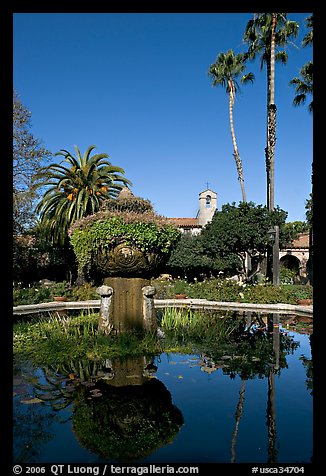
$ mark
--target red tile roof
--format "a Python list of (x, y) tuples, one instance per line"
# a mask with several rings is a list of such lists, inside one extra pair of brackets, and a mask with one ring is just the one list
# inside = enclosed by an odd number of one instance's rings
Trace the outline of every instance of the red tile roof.
[(201, 228), (201, 225), (199, 225), (197, 218), (168, 218), (169, 221), (178, 227), (183, 228), (192, 228), (197, 227)]
[(309, 248), (309, 232), (307, 232), (299, 234), (298, 238), (295, 240), (293, 242), (290, 246), (287, 247), (292, 248)]

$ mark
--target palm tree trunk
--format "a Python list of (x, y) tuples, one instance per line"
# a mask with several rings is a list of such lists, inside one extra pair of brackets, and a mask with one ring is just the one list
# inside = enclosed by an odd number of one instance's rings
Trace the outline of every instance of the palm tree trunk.
[(230, 128), (234, 151), (233, 155), (235, 160), (238, 174), (238, 178), (240, 183), (242, 195), (242, 201), (246, 203), (246, 195), (245, 193), (244, 182), (242, 164), (237, 145), (236, 140), (233, 121), (233, 109), (235, 94), (234, 86), (232, 82), (233, 81), (229, 81), (229, 108)]
[[(270, 52), (270, 56), (267, 62), (267, 81), (268, 85), (267, 100), (267, 145), (265, 150), (266, 162), (267, 184), (267, 207), (269, 211), (274, 210), (274, 190), (275, 186), (274, 181), (275, 159), (276, 127), (276, 119), (275, 90), (275, 37), (277, 18), (276, 13), (272, 13), (271, 37)], [(278, 260), (279, 251), (275, 244), (272, 250), (270, 245), (267, 251), (267, 264), (266, 275), (276, 283), (279, 281), (278, 272), (273, 266), (272, 261)]]
[(275, 165), (274, 155), (276, 139), (276, 119), (275, 90), (275, 40), (276, 22), (277, 18), (274, 12), (272, 15), (271, 44), (270, 51), (270, 58), (267, 64), (268, 86), (267, 109), (267, 146), (265, 150), (266, 154), (267, 187), (267, 204), (268, 210), (274, 210), (274, 163)]
[(277, 442), (276, 415), (275, 375), (275, 371), (279, 370), (280, 348), (279, 319), (278, 314), (273, 313), (268, 316), (268, 331), (272, 332), (273, 346), (273, 362), (271, 363), (268, 375), (268, 391), (267, 412), (268, 444), (268, 463), (276, 463), (278, 451)]

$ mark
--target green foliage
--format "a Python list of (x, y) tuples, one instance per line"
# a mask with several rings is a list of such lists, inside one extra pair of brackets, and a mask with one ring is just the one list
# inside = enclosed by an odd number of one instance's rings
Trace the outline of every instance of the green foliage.
[(296, 269), (290, 269), (284, 266), (281, 266), (280, 271), (280, 283), (283, 284), (293, 284), (297, 273)]
[[(308, 95), (313, 96), (313, 61), (309, 61), (304, 65), (303, 65), (299, 72), (299, 76), (292, 79), (289, 84), (295, 87), (295, 95), (293, 101), (293, 105), (297, 106), (305, 104)], [(313, 101), (312, 99), (308, 106), (309, 113), (313, 113)]]
[(265, 256), (269, 240), (268, 230), (273, 226), (278, 225), (280, 228), (280, 248), (288, 242), (290, 238), (289, 230), (284, 227), (285, 221), (287, 216), (286, 212), (277, 207), (272, 211), (268, 211), (267, 206), (256, 205), (252, 202), (240, 202), (237, 207), (234, 201), (232, 204), (227, 204), (223, 205), (221, 211), (216, 211), (211, 222), (206, 225), (202, 232), (202, 238), (205, 248), (210, 256), (228, 256), (230, 253), (237, 254), (242, 261), (244, 270), (245, 265), (244, 260), (245, 254)]
[(289, 290), (289, 291), (295, 300), (304, 299), (313, 299), (313, 287), (310, 285), (289, 285), (285, 287)]
[(242, 301), (251, 303), (260, 304), (266, 303), (267, 304), (275, 304), (279, 303), (296, 304), (296, 300), (292, 294), (290, 290), (283, 286), (276, 286), (269, 284), (263, 285), (254, 285), (245, 287), (243, 294)]
[(226, 318), (221, 320), (221, 317), (227, 317), (224, 312), (206, 312), (188, 309), (180, 309), (168, 308), (164, 310), (161, 322), (161, 326), (166, 333), (171, 333), (178, 337), (189, 338), (193, 339), (196, 338), (202, 340), (204, 335), (206, 341), (215, 341), (226, 338), (228, 336), (238, 327), (240, 321)]
[(35, 304), (52, 301), (52, 296), (51, 292), (48, 288), (40, 287), (32, 287), (30, 288), (15, 288), (13, 291), (13, 306), (24, 305)]
[(309, 226), (307, 222), (299, 221), (295, 221), (293, 222), (289, 222), (285, 223), (284, 228), (289, 234), (291, 236), (291, 240), (293, 240), (297, 238), (299, 233), (303, 233), (309, 231)]
[(78, 316), (64, 317), (57, 317), (54, 312), (52, 317), (36, 317), (18, 322), (13, 326), (13, 346), (15, 359), (24, 360), (28, 359), (35, 365), (54, 365), (63, 364), (71, 359), (91, 359), (95, 360), (116, 357), (148, 355), (151, 351), (154, 355), (162, 350), (155, 334), (149, 333), (138, 334), (134, 333), (123, 334), (116, 336), (105, 336), (98, 331), (98, 323), (99, 317), (98, 313), (82, 313)]
[(191, 236), (193, 235), (182, 235), (176, 246), (172, 251), (171, 255), (166, 265), (167, 271), (174, 276), (179, 276), (186, 277), (189, 279), (193, 279), (196, 277), (209, 276), (214, 275), (221, 271), (227, 275), (237, 273), (241, 268), (241, 263), (239, 260), (238, 256), (233, 253), (221, 254), (213, 256), (209, 255), (208, 254), (201, 235)]
[(163, 299), (174, 298), (176, 293), (186, 294), (188, 298), (199, 299), (206, 299), (211, 301), (232, 302), (241, 302), (267, 304), (279, 303), (296, 304), (298, 299), (312, 298), (313, 290), (312, 286), (308, 285), (287, 285), (275, 286), (269, 283), (255, 284), (246, 284), (229, 279), (219, 278), (211, 278), (203, 281), (195, 281), (191, 283), (185, 280), (174, 280), (170, 282), (166, 282), (158, 280), (152, 280), (152, 285), (158, 289), (158, 298)]
[(67, 296), (65, 297), (71, 296), (71, 286), (65, 281), (61, 281), (63, 282), (56, 282), (49, 286), (50, 291), (52, 296)]
[[(116, 199), (106, 199), (101, 206), (101, 210), (105, 210), (113, 212), (130, 212), (143, 213), (153, 211), (153, 207), (150, 201), (140, 197), (136, 197), (130, 193), (128, 196), (124, 196), (122, 191), (122, 197), (120, 196)], [(124, 195), (127, 195), (126, 191)]]
[(71, 246), (68, 242), (65, 246), (55, 246), (45, 237), (41, 226), (36, 226), (27, 234), (20, 236), (14, 236), (13, 243), (13, 280), (28, 283), (34, 282), (45, 278), (55, 281), (69, 279), (71, 274), (76, 267), (76, 260)]
[(286, 64), (288, 57), (286, 50), (280, 50), (280, 48), (286, 47), (289, 42), (299, 34), (299, 23), (287, 19), (287, 13), (255, 13), (253, 19), (249, 20), (246, 27), (244, 35), (244, 40), (248, 45), (248, 51), (246, 54), (248, 58), (253, 60), (258, 55), (261, 59), (260, 64), (262, 69), (264, 65), (270, 65), (271, 59), (271, 43), (273, 18), (274, 14), (276, 18), (275, 45), (276, 50), (275, 55), (275, 60), (284, 64)]
[(51, 153), (41, 145), (41, 141), (35, 137), (31, 132), (31, 112), (24, 106), (19, 98), (17, 91), (14, 91), (13, 96), (13, 228), (14, 234), (21, 234), (28, 230), (35, 224), (36, 218), (33, 211), (35, 201), (37, 198), (33, 185), (33, 180), (36, 174), (41, 167), (42, 161), (43, 164), (49, 160)]
[(44, 302), (49, 302), (53, 301), (54, 296), (64, 296), (68, 298), (72, 297), (71, 289), (70, 285), (65, 281), (60, 282), (54, 282), (50, 284), (45, 286), (40, 283), (27, 287), (15, 287), (13, 291), (13, 306), (32, 304), (36, 304)]
[(96, 300), (100, 298), (96, 291), (96, 286), (92, 286), (92, 284), (90, 283), (86, 283), (80, 286), (74, 286), (72, 289), (72, 296), (73, 300), (79, 301)]
[(314, 194), (310, 193), (310, 198), (306, 200), (305, 208), (306, 210), (306, 217), (309, 227), (312, 227), (313, 223), (313, 195)]
[(173, 247), (180, 237), (180, 232), (175, 226), (170, 224), (164, 219), (156, 215), (152, 212), (147, 212), (142, 214), (131, 212), (106, 212), (102, 211), (86, 219), (81, 220), (72, 227), (70, 239), (76, 255), (80, 269), (89, 270), (92, 262), (92, 258), (95, 254), (105, 252), (113, 248), (117, 241), (122, 239), (128, 244), (137, 248), (143, 252), (148, 253), (153, 252), (168, 255)]

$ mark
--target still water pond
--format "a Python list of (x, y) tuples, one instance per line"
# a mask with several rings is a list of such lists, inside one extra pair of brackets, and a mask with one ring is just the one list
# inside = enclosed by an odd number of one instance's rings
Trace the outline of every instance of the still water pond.
[(14, 458), (16, 463), (79, 463), (128, 462), (165, 464), (172, 463), (310, 463), (312, 456), (312, 418), (311, 335), (281, 323), (268, 332), (257, 332), (245, 341), (238, 336), (235, 345), (193, 354), (163, 353), (153, 358), (141, 357), (125, 360), (106, 360), (101, 363), (88, 362), (70, 363), (66, 369), (33, 369), (27, 364), (15, 370), (14, 385)]

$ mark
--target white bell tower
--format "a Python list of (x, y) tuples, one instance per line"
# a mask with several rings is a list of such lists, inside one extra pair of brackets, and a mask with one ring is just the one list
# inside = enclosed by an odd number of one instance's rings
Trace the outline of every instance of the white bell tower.
[(208, 188), (199, 194), (199, 210), (197, 214), (198, 224), (204, 226), (211, 221), (215, 211), (217, 208), (217, 193)]

